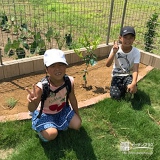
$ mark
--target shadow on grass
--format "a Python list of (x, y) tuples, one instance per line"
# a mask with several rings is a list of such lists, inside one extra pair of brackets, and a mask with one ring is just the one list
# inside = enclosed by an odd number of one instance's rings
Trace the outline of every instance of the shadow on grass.
[(76, 153), (76, 159), (81, 160), (88, 159), (97, 160), (96, 156), (95, 156), (91, 142), (92, 141), (90, 137), (88, 135), (86, 131), (82, 126), (81, 129), (78, 131), (73, 130), (69, 129), (66, 131), (60, 131), (58, 137), (54, 140), (50, 142), (47, 143), (41, 142), (41, 144), (48, 159), (60, 159), (66, 157), (65, 152), (67, 152), (67, 156), (69, 154), (68, 160), (69, 159), (74, 159)]
[(144, 105), (151, 105), (150, 98), (146, 93), (140, 90), (138, 90), (136, 94), (135, 94), (133, 99), (131, 99), (131, 104), (133, 108), (133, 109), (137, 110), (141, 110), (142, 109)]

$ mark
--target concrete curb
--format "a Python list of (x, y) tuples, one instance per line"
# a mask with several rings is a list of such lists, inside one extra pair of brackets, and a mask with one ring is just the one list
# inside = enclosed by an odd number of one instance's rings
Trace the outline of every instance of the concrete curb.
[[(17, 120), (22, 120), (31, 119), (31, 117), (29, 113), (30, 112), (22, 112), (17, 114), (5, 116), (0, 116), (0, 122), (12, 121)], [(105, 94), (97, 96), (97, 97), (92, 98), (85, 101), (78, 102), (78, 104), (79, 108), (83, 108), (94, 104), (105, 99), (105, 98), (109, 98), (110, 97), (109, 93), (105, 93)], [(154, 67), (151, 66), (147, 66), (147, 67), (140, 72), (139, 73), (137, 82), (138, 81), (139, 81), (145, 77)]]

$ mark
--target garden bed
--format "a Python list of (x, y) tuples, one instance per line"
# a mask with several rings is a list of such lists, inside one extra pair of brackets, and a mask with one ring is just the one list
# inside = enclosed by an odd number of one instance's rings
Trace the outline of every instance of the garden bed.
[[(111, 73), (112, 67), (108, 68), (105, 65), (106, 58), (99, 60), (97, 64), (93, 67), (89, 67), (87, 78), (88, 83), (86, 88), (83, 88), (84, 81), (83, 80), (82, 75), (82, 71), (85, 67), (85, 64), (79, 63), (68, 68), (67, 69), (67, 74), (73, 76), (75, 80), (75, 92), (78, 102), (85, 101), (91, 98), (97, 97), (97, 96), (106, 94), (107, 92), (109, 96), (109, 89), (111, 78)], [(23, 76), (20, 76), (10, 80), (1, 82), (0, 85), (0, 99), (1, 103), (0, 108), (0, 115), (9, 115), (16, 114), (22, 112), (26, 112), (28, 111), (27, 106), (27, 98), (26, 100), (27, 93), (25, 90), (26, 87), (31, 88), (33, 84), (37, 82), (46, 75), (44, 74), (46, 73), (41, 73), (37, 74), (31, 74)], [(8, 108), (7, 103), (6, 101), (10, 99), (11, 97), (17, 100), (19, 100), (18, 101), (15, 107), (11, 109)], [(142, 71), (145, 67), (146, 69), (146, 65), (140, 64), (140, 71)]]

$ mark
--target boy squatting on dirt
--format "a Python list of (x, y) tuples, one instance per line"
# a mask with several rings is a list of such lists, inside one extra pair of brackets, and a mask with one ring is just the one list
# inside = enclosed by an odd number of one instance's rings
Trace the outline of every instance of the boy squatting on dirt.
[[(43, 92), (42, 89), (42, 84), (43, 83), (39, 82), (38, 83), (33, 85), (33, 89), (31, 92), (30, 90), (26, 88), (27, 92), (28, 92), (27, 99), (29, 101), (28, 106), (29, 112), (33, 112), (32, 117), (32, 128), (36, 131), (37, 131), (39, 136), (42, 140), (46, 142), (52, 140), (56, 138), (58, 134), (58, 130), (66, 130), (68, 127), (77, 130), (81, 127), (81, 118), (79, 114), (77, 100), (74, 91), (74, 81), (73, 77), (69, 76), (69, 78), (71, 82), (71, 91), (69, 95), (69, 99), (70, 105), (66, 107), (66, 92), (67, 92), (65, 87), (59, 91), (56, 95), (53, 94), (48, 97), (47, 98), (44, 102), (44, 106), (42, 114), (40, 118), (37, 118), (38, 115), (40, 110), (41, 104), (41, 96)], [(65, 57), (64, 52), (60, 50), (56, 49), (50, 49), (45, 51), (44, 58), (44, 64), (46, 68), (46, 72), (49, 76), (50, 88), (51, 90), (55, 90), (64, 84), (64, 78), (63, 78), (66, 72), (67, 63)]]
[(131, 94), (133, 94), (137, 92), (137, 80), (139, 67), (140, 59), (140, 51), (136, 48), (132, 46), (133, 43), (135, 39), (136, 35), (134, 28), (130, 26), (126, 26), (121, 29), (119, 38), (120, 44), (119, 46), (117, 42), (114, 42), (113, 48), (112, 48), (108, 58), (107, 57), (106, 66), (109, 67), (111, 66), (113, 61), (114, 61), (112, 73), (112, 77), (110, 89), (110, 94), (111, 98), (118, 100), (125, 97), (125, 95), (127, 92)]

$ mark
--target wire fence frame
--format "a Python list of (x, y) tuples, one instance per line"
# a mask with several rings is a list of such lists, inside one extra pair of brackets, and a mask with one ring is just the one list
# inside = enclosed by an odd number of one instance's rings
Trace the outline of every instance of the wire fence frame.
[[(1, 0), (0, 3), (2, 7), (0, 9), (0, 14), (5, 13), (9, 20), (14, 16), (15, 18), (15, 23), (18, 25), (23, 23), (27, 23), (28, 28), (35, 29), (34, 25), (36, 22), (36, 30), (40, 31), (44, 35), (49, 27), (52, 27), (55, 31), (60, 33), (62, 38), (67, 34), (72, 34), (72, 43), (77, 47), (81, 47), (78, 43), (79, 39), (86, 34), (90, 39), (94, 39), (98, 36), (102, 38), (100, 43), (105, 43), (107, 44), (114, 41), (114, 40), (118, 39), (120, 29), (125, 25), (130, 25), (135, 27), (137, 34), (135, 45), (136, 46), (141, 49), (144, 49), (144, 35), (147, 29), (146, 24), (147, 20), (155, 13), (160, 14), (160, 2), (151, 0), (97, 0), (99, 1), (91, 0), (61, 0), (57, 1), (49, 0), (44, 1), (34, 0)], [(0, 33), (0, 46), (4, 47), (8, 38), (17, 39), (17, 34), (16, 36), (1, 30)], [(158, 24), (156, 31), (157, 31), (156, 36), (154, 39), (154, 48), (153, 53), (157, 54), (159, 46), (160, 38), (160, 34), (158, 31), (160, 27)], [(54, 38), (47, 46), (49, 48), (57, 48), (56, 40), (55, 42)], [(64, 42), (63, 50), (70, 49), (68, 48)], [(160, 21), (159, 16), (157, 23), (159, 24)]]

